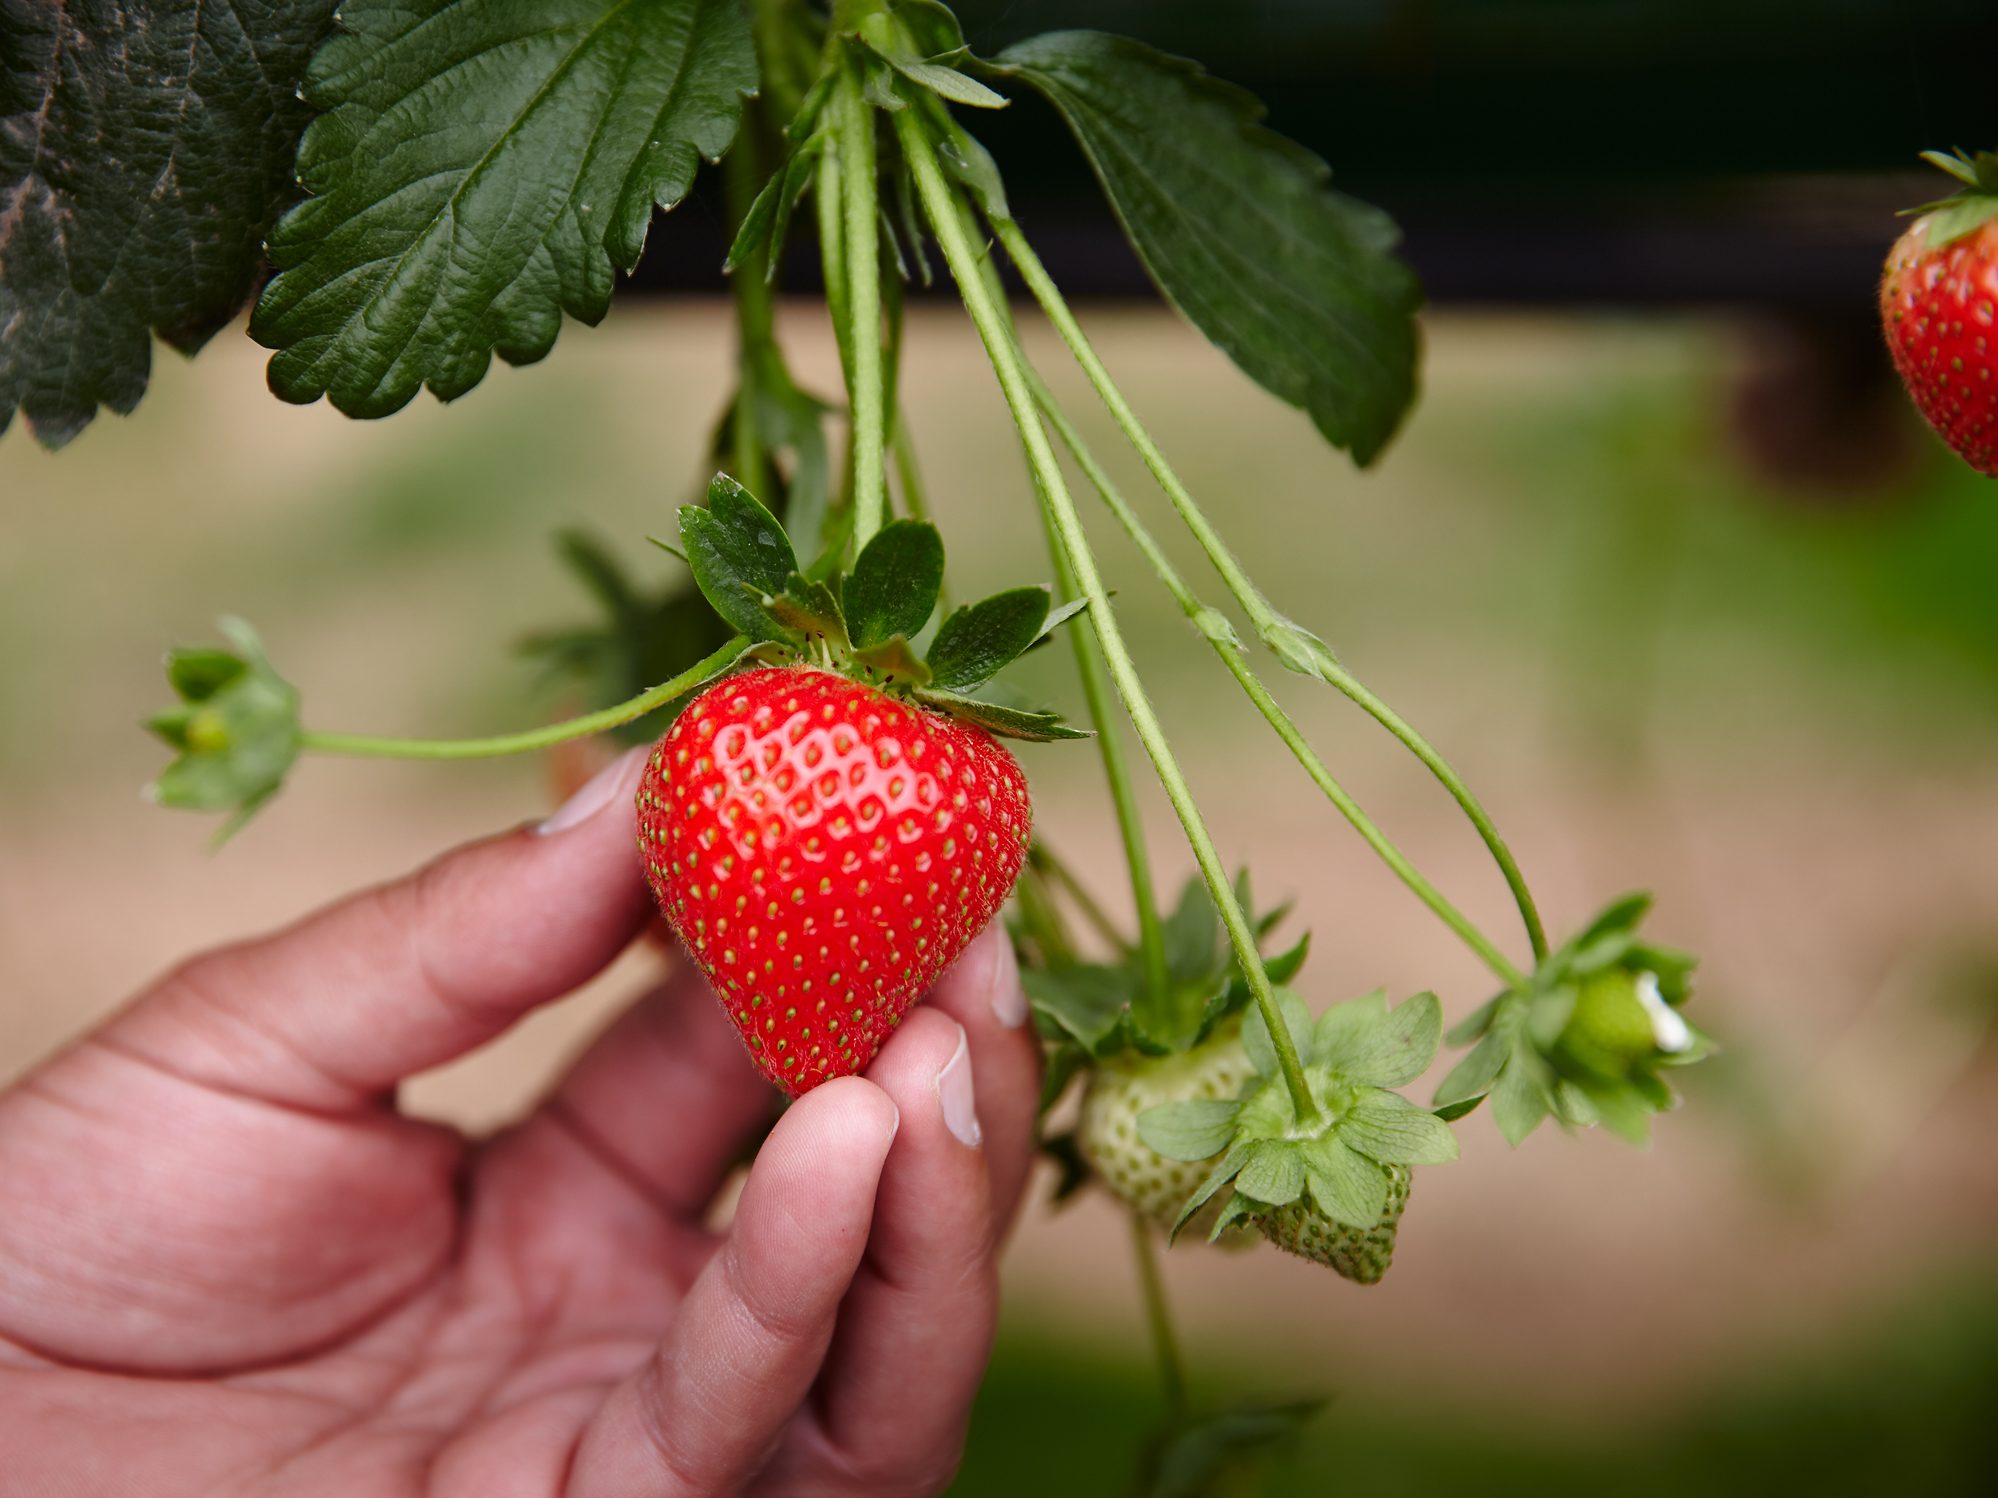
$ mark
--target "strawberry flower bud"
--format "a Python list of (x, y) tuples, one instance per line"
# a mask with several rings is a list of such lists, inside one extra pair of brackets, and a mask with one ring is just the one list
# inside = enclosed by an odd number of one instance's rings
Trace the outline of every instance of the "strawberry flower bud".
[(217, 840), (226, 839), (277, 791), (301, 747), (298, 692), (271, 666), (253, 629), (241, 619), (224, 618), (218, 627), (235, 649), (206, 647), (174, 650), (165, 660), (168, 680), (181, 702), (148, 721), (147, 728), (178, 752), (175, 758), (147, 789), (149, 799), (172, 808), (232, 811)]
[(1490, 1096), (1495, 1122), (1515, 1146), (1550, 1115), (1568, 1128), (1600, 1123), (1636, 1143), (1648, 1138), (1650, 1115), (1676, 1106), (1676, 1095), (1660, 1074), (1666, 1069), (1691, 1064), (1711, 1053), (1712, 1043), (1682, 1016), (1693, 957), (1643, 941), (1635, 928), (1650, 904), (1647, 896), (1620, 899), (1540, 965), (1527, 984), (1494, 998), (1448, 1037), (1456, 1044), (1476, 1043), (1438, 1089), (1434, 1105), (1447, 1117), (1459, 1117)]

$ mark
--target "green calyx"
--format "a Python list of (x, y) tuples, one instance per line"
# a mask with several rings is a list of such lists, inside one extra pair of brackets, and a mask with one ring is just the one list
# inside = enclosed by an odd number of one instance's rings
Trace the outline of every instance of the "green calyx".
[(1922, 158), (1963, 184), (1960, 190), (1948, 197), (1905, 211), (1908, 215), (1921, 216), (1929, 248), (1941, 248), (1973, 232), (1998, 216), (1998, 152), (1966, 153), (1960, 150), (1952, 153), (1933, 151), (1922, 153)]
[(216, 837), (218, 843), (230, 836), (278, 790), (302, 746), (298, 692), (273, 668), (249, 624), (233, 617), (220, 620), (218, 627), (234, 648), (200, 647), (171, 650), (165, 663), (168, 682), (180, 700), (177, 705), (152, 717), (144, 726), (178, 752), (175, 758), (146, 790), (149, 800), (173, 808), (232, 813)]
[(812, 663), (1007, 737), (1046, 741), (1088, 737), (1049, 711), (1024, 708), (986, 696), (995, 675), (1081, 610), (1080, 602), (1058, 606), (1046, 587), (1013, 588), (956, 610), (940, 623), (926, 653), (914, 644), (936, 611), (945, 565), (939, 532), (925, 521), (895, 520), (881, 527), (845, 572), (838, 567), (842, 546), (834, 544), (808, 566), (801, 566), (783, 526), (750, 492), (724, 473), (710, 484), (708, 504), (680, 510), (685, 557), (703, 597), (733, 630), (756, 644), (758, 658)]
[[(1186, 1052), (1204, 1043), (1222, 1022), (1250, 1005), (1250, 990), (1204, 882), (1196, 877), (1185, 884), (1175, 910), (1162, 923), (1167, 992), (1153, 997), (1140, 953), (1126, 949), (1117, 963), (1084, 963), (1065, 953), (1041, 954), (1052, 961), (1024, 970), (1023, 979), (1040, 1031), (1057, 1046), (1051, 1076), (1126, 1054), (1160, 1057)], [(1272, 984), (1292, 982), (1306, 961), (1310, 939), (1307, 932), (1288, 948), (1262, 959)], [(1285, 905), (1250, 917), (1258, 939), (1267, 938), (1288, 912)], [(1252, 911), (1246, 871), (1235, 881), (1240, 904)]]
[(1636, 929), (1650, 905), (1649, 895), (1632, 895), (1616, 901), (1541, 964), (1526, 985), (1497, 996), (1450, 1033), (1450, 1042), (1472, 1048), (1442, 1082), (1433, 1102), (1443, 1117), (1459, 1118), (1490, 1097), (1495, 1123), (1515, 1146), (1550, 1116), (1567, 1129), (1599, 1123), (1637, 1144), (1648, 1139), (1650, 1116), (1676, 1106), (1676, 1096), (1661, 1073), (1697, 1062), (1713, 1052), (1713, 1042), (1680, 1014), (1689, 996), (1693, 956), (1643, 940)]
[(1175, 1160), (1221, 1160), (1180, 1211), (1175, 1234), (1225, 1188), (1232, 1192), (1210, 1229), (1213, 1238), (1242, 1222), (1302, 1203), (1332, 1222), (1364, 1233), (1382, 1223), (1396, 1191), (1396, 1170), (1456, 1160), (1458, 1144), (1446, 1120), (1408, 1101), (1393, 1090), (1418, 1077), (1434, 1057), (1442, 1035), (1441, 1005), (1433, 994), (1423, 992), (1390, 1009), (1383, 992), (1333, 1005), (1314, 1021), (1293, 991), (1280, 989), (1279, 1012), (1302, 1061), (1318, 1117), (1302, 1121), (1279, 1067), (1275, 1046), (1258, 1010), (1244, 1021), (1243, 1044), (1258, 1074), (1235, 1101), (1184, 1101), (1149, 1109), (1138, 1119), (1139, 1134), (1153, 1150)]

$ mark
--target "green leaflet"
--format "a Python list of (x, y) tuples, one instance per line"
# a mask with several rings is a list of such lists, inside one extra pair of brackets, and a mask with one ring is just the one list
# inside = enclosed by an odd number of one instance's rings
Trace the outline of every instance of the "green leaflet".
[(308, 58), (327, 32), (336, 0), (235, 0), (232, 5), (140, 4), (9, 5), (0, 26), (0, 205), (0, 359), (0, 433), (19, 409), (43, 445), (58, 448), (81, 432), (102, 406), (128, 414), (147, 390), (153, 332), (190, 354), (232, 318), (256, 285), (265, 234), (293, 195), (292, 159), (309, 111), (294, 93)]
[(1005, 591), (954, 611), (941, 625), (929, 652), (928, 663), (939, 687), (953, 691), (969, 691), (985, 682), (1040, 639), (1054, 600), (1046, 587), (1024, 587)]
[(937, 529), (926, 523), (902, 518), (883, 527), (862, 551), (842, 586), (842, 599), (853, 644), (861, 648), (878, 644), (897, 634), (913, 638), (925, 627), (936, 604), (944, 572), (944, 547)]
[(1192, 1099), (1159, 1105), (1148, 1109), (1137, 1118), (1138, 1134), (1148, 1147), (1169, 1158), (1187, 1161), (1203, 1161), (1224, 1150), (1232, 1140), (1239, 1104), (1230, 1100)]
[(1417, 383), (1419, 282), (1393, 252), (1399, 233), (1384, 213), (1328, 187), (1329, 170), (1316, 156), (1261, 126), (1262, 106), (1249, 94), (1208, 75), (1195, 64), (1122, 37), (1068, 30), (1030, 38), (1004, 51), (986, 71), (1031, 84), (1058, 109), (1080, 142), (1130, 239), (1164, 294), (1249, 375), (1282, 399), (1307, 411), (1325, 438), (1365, 466), (1380, 454), (1412, 404)]
[(718, 159), (732, 144), (744, 95), (757, 87), (756, 60), (743, 7), (730, 0), (345, 0), (341, 30), (311, 59), (306, 96), (327, 112), (308, 127), (298, 154), (298, 175), (314, 196), (285, 215), (269, 238), (277, 274), (256, 306), (251, 333), (274, 350), (269, 383), (282, 398), (303, 403), (326, 395), (349, 416), (383, 416), (400, 408), (424, 385), (450, 400), (481, 381), (495, 352), (516, 365), (547, 354), (564, 313), (595, 323), (607, 310), (614, 268), (631, 268), (641, 252), (654, 205), (671, 208), (689, 189), (700, 158)]
[(783, 640), (787, 633), (764, 605), (764, 598), (783, 593), (798, 565), (783, 527), (753, 495), (725, 475), (717, 475), (711, 484), (708, 508), (686, 507), (681, 512), (682, 533), (691, 569), (704, 597), (734, 630), (753, 639)]

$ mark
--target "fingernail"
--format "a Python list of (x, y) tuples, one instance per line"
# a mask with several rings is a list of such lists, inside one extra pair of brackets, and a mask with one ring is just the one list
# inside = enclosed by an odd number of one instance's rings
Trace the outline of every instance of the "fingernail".
[(996, 925), (991, 939), (996, 948), (989, 964), (989, 1002), (999, 1024), (1006, 1028), (1017, 1028), (1026, 1022), (1029, 1014), (1028, 1002), (1019, 978), (1016, 958), (1008, 934)]
[(937, 1076), (937, 1089), (943, 1117), (948, 1129), (964, 1145), (975, 1148), (981, 1143), (982, 1132), (975, 1110), (972, 1070), (966, 1035), (960, 1026), (956, 1049)]
[(636, 777), (636, 768), (649, 752), (649, 746), (637, 746), (627, 751), (601, 770), (575, 792), (552, 814), (534, 829), (537, 835), (548, 836), (574, 828), (611, 804), (620, 790)]

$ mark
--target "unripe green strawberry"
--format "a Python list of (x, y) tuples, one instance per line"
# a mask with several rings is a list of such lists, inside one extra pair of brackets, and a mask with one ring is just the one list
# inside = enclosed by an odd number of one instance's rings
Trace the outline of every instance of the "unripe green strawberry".
[(1256, 1071), (1241, 1043), (1239, 1019), (1225, 1022), (1205, 1041), (1184, 1053), (1158, 1057), (1128, 1053), (1103, 1062), (1093, 1073), (1083, 1100), (1077, 1132), (1078, 1147), (1095, 1173), (1113, 1193), (1159, 1227), (1170, 1228), (1185, 1202), (1210, 1171), (1212, 1162), (1179, 1161), (1165, 1157), (1146, 1144), (1138, 1133), (1137, 1118), (1148, 1109), (1169, 1102), (1233, 1098)]
[(1364, 1232), (1333, 1220), (1315, 1207), (1308, 1195), (1259, 1217), (1256, 1224), (1267, 1240), (1284, 1251), (1329, 1266), (1343, 1277), (1363, 1285), (1377, 1284), (1390, 1266), (1400, 1223), (1411, 1193), (1412, 1173), (1406, 1165), (1385, 1166), (1389, 1189), (1386, 1208), (1379, 1223)]
[(995, 915), (1020, 873), (1029, 837), (1030, 812), (1025, 779), (1012, 755), (985, 731), (839, 675), (807, 667), (767, 667), (724, 678), (694, 699), (657, 744), (637, 792), (639, 846), (658, 905), (707, 977), (763, 1073), (793, 1096), (867, 1066), (902, 1017)]
[(1622, 1078), (1639, 1062), (1685, 1049), (1692, 1036), (1684, 1021), (1660, 998), (1655, 974), (1615, 966), (1583, 978), (1578, 985), (1575, 1006), (1554, 1047), (1560, 1060), (1604, 1078)]

